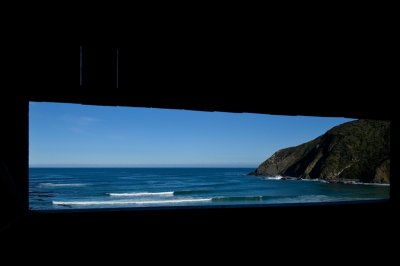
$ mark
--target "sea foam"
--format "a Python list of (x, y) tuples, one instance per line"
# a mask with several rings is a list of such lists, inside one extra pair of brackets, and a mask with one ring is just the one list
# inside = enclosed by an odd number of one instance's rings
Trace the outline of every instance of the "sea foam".
[(277, 175), (279, 176), (269, 177), (265, 177), (265, 179), (270, 180), (281, 180), (282, 178), (282, 176)]
[(141, 201), (130, 200), (106, 201), (53, 201), (52, 204), (55, 205), (73, 206), (76, 205), (81, 206), (102, 205), (127, 205), (131, 204), (135, 205), (158, 204), (169, 204), (186, 203), (203, 202), (207, 202), (213, 200), (210, 198), (202, 198), (198, 199), (191, 199), (169, 200), (163, 200)]
[(168, 192), (141, 192), (123, 193), (108, 193), (106, 194), (112, 197), (132, 197), (149, 196), (173, 196), (174, 194), (173, 190)]

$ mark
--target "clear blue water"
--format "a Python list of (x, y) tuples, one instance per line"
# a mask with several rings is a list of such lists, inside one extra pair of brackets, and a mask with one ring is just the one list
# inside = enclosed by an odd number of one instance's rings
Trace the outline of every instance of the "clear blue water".
[(29, 199), (30, 209), (37, 210), (52, 209), (112, 208), (133, 207), (188, 206), (199, 205), (269, 204), (311, 202), (346, 201), (368, 199), (382, 199), (389, 198), (389, 186), (321, 183), (316, 181), (286, 180), (276, 180), (246, 175), (255, 169), (237, 168), (31, 168), (29, 176)]

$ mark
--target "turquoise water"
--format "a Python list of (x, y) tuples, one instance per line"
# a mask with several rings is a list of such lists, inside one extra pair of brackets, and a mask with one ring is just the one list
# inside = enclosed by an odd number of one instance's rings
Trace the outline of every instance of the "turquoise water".
[(29, 176), (29, 208), (34, 210), (57, 209), (112, 208), (210, 205), (265, 204), (346, 201), (356, 200), (383, 199), (389, 198), (389, 186), (344, 184), (334, 184), (315, 181), (287, 180), (249, 176), (247, 174), (255, 169), (248, 168), (31, 168)]

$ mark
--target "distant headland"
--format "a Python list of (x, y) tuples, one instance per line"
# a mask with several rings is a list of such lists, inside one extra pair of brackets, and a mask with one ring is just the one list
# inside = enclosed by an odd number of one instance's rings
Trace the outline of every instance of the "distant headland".
[(291, 147), (280, 150), (276, 152), (269, 158), (258, 166), (256, 170), (249, 174), (259, 176), (281, 176), (285, 179), (297, 178), (306, 179), (318, 179), (333, 182), (351, 182), (375, 183), (390, 184), (390, 121), (369, 120), (361, 119), (354, 121), (348, 122), (338, 126), (334, 127), (321, 136), (315, 139), (295, 147)]

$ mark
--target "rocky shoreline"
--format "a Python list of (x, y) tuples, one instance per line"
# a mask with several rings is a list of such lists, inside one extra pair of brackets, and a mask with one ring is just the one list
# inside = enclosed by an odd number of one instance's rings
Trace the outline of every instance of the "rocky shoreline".
[(359, 180), (349, 179), (332, 180), (316, 179), (308, 179), (297, 177), (273, 177), (271, 178), (265, 177), (265, 179), (280, 180), (292, 180), (305, 181), (320, 182), (325, 183), (340, 184), (344, 184), (363, 185), (371, 185), (390, 186), (390, 183), (366, 183)]

